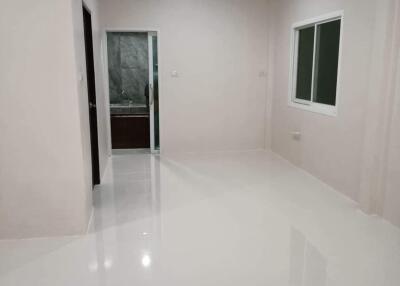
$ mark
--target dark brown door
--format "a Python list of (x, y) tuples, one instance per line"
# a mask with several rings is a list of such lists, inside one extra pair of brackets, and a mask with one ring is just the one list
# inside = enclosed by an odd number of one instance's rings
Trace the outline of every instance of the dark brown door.
[(89, 112), (90, 134), (91, 145), (92, 177), (92, 182), (93, 186), (100, 183), (99, 159), (98, 136), (97, 119), (96, 100), (95, 77), (94, 61), (93, 50), (93, 43), (92, 28), (91, 15), (89, 11), (83, 6), (84, 34), (85, 42), (86, 66), (88, 89)]

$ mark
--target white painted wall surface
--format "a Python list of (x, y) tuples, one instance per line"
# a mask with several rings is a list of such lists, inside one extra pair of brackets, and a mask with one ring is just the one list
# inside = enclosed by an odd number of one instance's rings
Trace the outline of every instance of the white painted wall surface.
[[(238, 0), (205, 1), (189, 0), (141, 1), (121, 0), (117, 1), (100, 0), (101, 18), (105, 28), (118, 29), (160, 29), (160, 89), (161, 143), (162, 152), (177, 152), (228, 150), (238, 150), (264, 148), (266, 77), (260, 77), (259, 73), (267, 69), (267, 20), (266, 16), (267, 4), (265, 0), (244, 1)], [(172, 78), (171, 73), (174, 69), (179, 73), (179, 78)]]
[[(353, 199), (357, 199), (360, 179), (360, 161), (362, 157), (362, 150), (364, 130), (365, 100), (368, 90), (369, 67), (371, 59), (373, 25), (375, 18), (375, 1), (371, 0), (363, 1), (354, 0), (350, 1), (338, 0), (285, 0), (273, 2), (275, 19), (275, 40), (273, 44), (275, 48), (275, 59), (274, 63), (275, 77), (273, 92), (272, 129), (272, 149), (283, 156), (326, 182)], [(291, 25), (296, 22), (339, 10), (344, 10), (344, 21), (340, 85), (338, 103), (338, 117), (332, 117), (301, 110), (288, 106), (290, 42)], [(292, 131), (299, 131), (302, 135), (301, 141), (292, 140), (291, 135)]]
[[(394, 8), (392, 0), (349, 0), (283, 0), (270, 2), (270, 18), (273, 17), (273, 24), (269, 26), (273, 33), (271, 42), (274, 80), (270, 82), (272, 102), (272, 118), (270, 127), (272, 139), (271, 146), (273, 150), (327, 183), (350, 198), (360, 203), (361, 207), (368, 213), (377, 213), (400, 226), (400, 214), (397, 210), (400, 187), (398, 180), (392, 175), (398, 168), (396, 159), (385, 160), (388, 131), (384, 130), (390, 121), (388, 117), (393, 103), (387, 86), (392, 84), (386, 80), (392, 72), (386, 68), (392, 59), (388, 55), (392, 43), (390, 35), (393, 18), (392, 12)], [(344, 9), (344, 17), (340, 87), (338, 91), (338, 115), (334, 117), (308, 112), (288, 106), (290, 43), (291, 24), (328, 13)], [(398, 158), (396, 143), (391, 143), (389, 158)], [(290, 133), (295, 131), (301, 132), (302, 136), (301, 141), (293, 140)], [(392, 141), (396, 142), (397, 133), (393, 132)], [(386, 171), (392, 174), (386, 178)], [(384, 187), (387, 179), (387, 192)]]
[(391, 133), (388, 146), (388, 154), (387, 169), (384, 199), (383, 204), (383, 215), (384, 217), (398, 226), (400, 226), (400, 153), (400, 62), (399, 60), (398, 79), (399, 84), (398, 84), (394, 106), (394, 111), (391, 128)]
[(84, 177), (85, 172), (81, 133), (81, 118), (77, 91), (78, 81), (75, 62), (71, 1), (55, 1), (49, 0), (27, 1), (3, 0), (0, 12), (0, 37), (6, 44), (0, 45), (0, 128), (1, 132), (0, 149), (0, 238), (14, 238), (71, 234), (83, 233), (86, 229), (91, 211), (91, 192)]
[(389, 123), (389, 134), (388, 138), (384, 179), (385, 182), (384, 187), (384, 194), (382, 211), (385, 218), (397, 225), (400, 226), (400, 145), (400, 3), (397, 3), (395, 7), (395, 19), (393, 23), (393, 40), (392, 51), (393, 53), (391, 59), (394, 66), (393, 83), (391, 93), (392, 97), (390, 101), (391, 111)]

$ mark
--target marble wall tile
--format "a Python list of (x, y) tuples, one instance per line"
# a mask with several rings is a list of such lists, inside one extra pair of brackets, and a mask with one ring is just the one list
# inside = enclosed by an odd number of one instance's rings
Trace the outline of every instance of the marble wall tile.
[(120, 36), (120, 42), (121, 64), (121, 68), (148, 69), (148, 41), (146, 33), (127, 33)]
[(108, 33), (107, 36), (108, 63), (109, 81), (110, 103), (114, 104), (120, 102), (121, 100), (122, 85), (121, 84), (121, 72), (120, 67), (121, 63), (120, 58), (121, 60), (120, 51), (120, 37), (118, 33)]
[(109, 79), (110, 99), (111, 104), (127, 104), (130, 102), (134, 104), (146, 104), (145, 89), (148, 82), (148, 44), (147, 33), (108, 33), (107, 41), (108, 45)]
[(121, 63), (120, 42), (120, 35), (117, 33), (107, 33), (107, 39), (108, 59), (108, 63), (109, 67), (119, 67)]
[(110, 98), (110, 102), (114, 104), (114, 103), (118, 103), (121, 99), (122, 93), (122, 82), (121, 69), (117, 68), (118, 69), (113, 68), (109, 68), (109, 82)]
[(148, 82), (148, 71), (141, 69), (128, 69), (122, 68), (122, 88), (125, 92), (125, 96), (132, 100), (134, 104), (146, 104), (145, 89)]

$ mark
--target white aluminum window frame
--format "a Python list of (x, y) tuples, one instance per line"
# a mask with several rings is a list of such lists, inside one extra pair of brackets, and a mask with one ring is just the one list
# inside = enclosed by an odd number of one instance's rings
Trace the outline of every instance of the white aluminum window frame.
[[(289, 106), (312, 112), (318, 113), (330, 116), (337, 116), (338, 111), (338, 107), (341, 77), (341, 61), (342, 53), (343, 35), (344, 11), (338, 11), (321, 16), (292, 24), (291, 35), (290, 75), (289, 78)], [(340, 36), (339, 43), (338, 69), (337, 78), (336, 98), (335, 105), (331, 105), (314, 102), (314, 78), (316, 54), (317, 34), (317, 29), (319, 25), (330, 22), (336, 21), (337, 20), (341, 20)], [(306, 28), (315, 26), (314, 40), (312, 79), (311, 97), (310, 101), (296, 98), (298, 58), (299, 31)]]

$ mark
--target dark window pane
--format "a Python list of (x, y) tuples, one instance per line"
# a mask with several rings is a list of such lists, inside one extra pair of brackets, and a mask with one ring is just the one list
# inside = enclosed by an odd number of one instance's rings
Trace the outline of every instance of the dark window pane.
[(314, 97), (313, 101), (319, 103), (330, 105), (336, 105), (336, 94), (337, 84), (338, 66), (339, 50), (340, 36), (341, 20), (336, 21), (330, 22), (317, 26), (317, 33), (316, 56), (315, 65), (314, 88)]
[(298, 52), (297, 80), (296, 85), (296, 99), (311, 100), (312, 75), (313, 63), (314, 37), (314, 33), (315, 29), (313, 25), (313, 27), (306, 28), (299, 31)]

